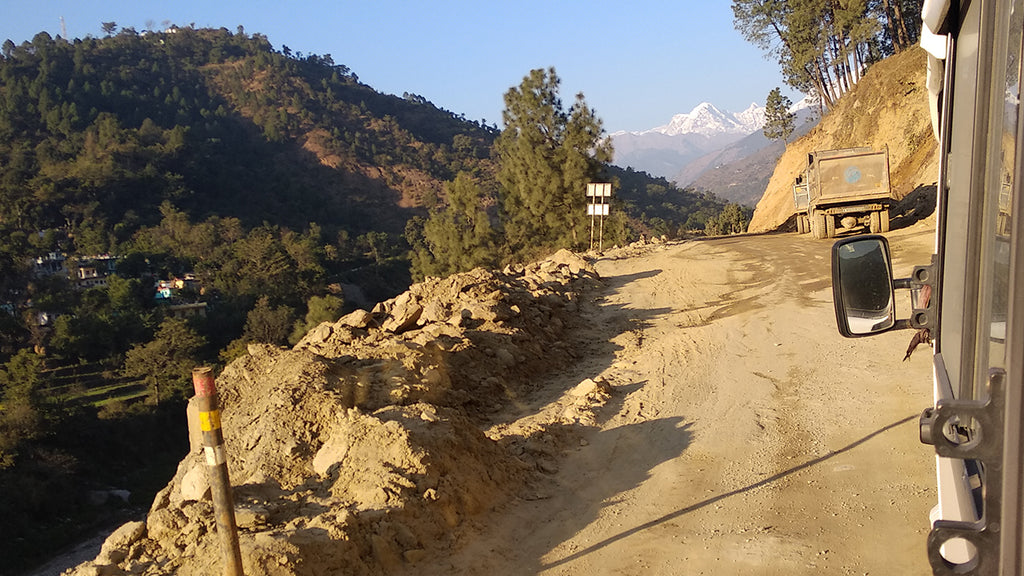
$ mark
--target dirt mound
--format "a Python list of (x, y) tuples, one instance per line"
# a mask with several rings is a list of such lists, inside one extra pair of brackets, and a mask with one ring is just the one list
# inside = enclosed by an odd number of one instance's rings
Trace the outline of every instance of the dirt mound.
[[(898, 200), (921, 188), (935, 183), (937, 175), (937, 147), (932, 132), (925, 82), (925, 52), (918, 47), (874, 64), (853, 90), (844, 96), (830, 113), (806, 136), (790, 144), (779, 161), (763, 196), (758, 203), (748, 228), (749, 232), (767, 232), (788, 226), (794, 230), (792, 187), (795, 178), (806, 168), (807, 154), (815, 151), (863, 146), (878, 148), (888, 147), (893, 191)], [(892, 217), (899, 218), (901, 214), (893, 212)]]
[[(537, 483), (554, 470), (553, 457), (566, 442), (564, 431), (589, 422), (588, 415), (610, 395), (606, 383), (586, 380), (556, 400), (543, 418), (518, 423), (510, 416), (517, 402), (574, 359), (573, 327), (578, 323), (581, 296), (601, 283), (591, 264), (565, 250), (540, 263), (499, 272), (480, 269), (443, 279), (429, 279), (394, 299), (316, 328), (291, 350), (251, 345), (248, 355), (233, 362), (216, 378), (246, 575), (380, 574), (419, 560), (432, 548), (449, 546), (455, 526), (515, 495), (529, 498)], [(221, 552), (216, 534), (205, 461), (194, 433), (191, 452), (180, 464), (174, 479), (158, 494), (145, 521), (126, 524), (108, 538), (98, 558), (65, 573), (73, 576), (120, 574), (211, 574), (220, 571)]]

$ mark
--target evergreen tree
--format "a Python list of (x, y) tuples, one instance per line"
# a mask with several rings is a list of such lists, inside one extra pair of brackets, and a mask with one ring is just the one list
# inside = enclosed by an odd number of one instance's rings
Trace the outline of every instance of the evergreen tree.
[(341, 317), (344, 306), (344, 300), (337, 296), (329, 294), (323, 296), (312, 296), (307, 303), (307, 311), (304, 320), (295, 322), (293, 330), (288, 343), (292, 345), (297, 343), (311, 330), (324, 322), (334, 322)]
[(198, 364), (198, 354), (206, 343), (205, 338), (197, 333), (185, 320), (170, 318), (162, 322), (154, 340), (134, 347), (126, 355), (124, 371), (126, 376), (141, 379), (150, 389), (152, 399), (158, 404), (162, 400), (174, 398), (184, 399), (191, 389), (191, 372)]
[(407, 236), (413, 246), (412, 267), (414, 278), (421, 279), (427, 276), (447, 276), (453, 273), (465, 271), (481, 266), (491, 268), (497, 264), (497, 252), (494, 230), (484, 207), (484, 195), (478, 183), (468, 174), (459, 172), (455, 180), (446, 184), (447, 206), (433, 211), (422, 225), (422, 230), (410, 230)]
[(829, 108), (858, 81), (870, 60), (872, 45), (877, 45), (877, 36), (883, 28), (874, 10), (870, 10), (869, 0), (850, 0), (843, 2), (824, 2), (820, 0), (733, 0), (734, 26), (748, 41), (766, 51), (768, 56), (776, 58), (788, 85), (803, 92), (812, 92), (820, 98), (822, 104)]
[(553, 68), (532, 70), (519, 86), (511, 88), (504, 97), (506, 107), (503, 112), (504, 130), (496, 143), (502, 219), (507, 246), (513, 257), (529, 259), (545, 249), (567, 247), (581, 249), (585, 221), (585, 184), (596, 179), (603, 163), (611, 158), (611, 145), (603, 137), (602, 123), (586, 104), (581, 93), (568, 113), (564, 110), (558, 93), (560, 81)]
[(776, 87), (768, 95), (765, 108), (765, 123), (763, 130), (765, 137), (771, 140), (783, 140), (784, 144), (788, 142), (788, 137), (793, 133), (795, 122), (795, 114), (789, 111), (793, 104), (789, 98), (781, 94), (780, 88)]
[(20, 445), (39, 436), (45, 431), (45, 410), (41, 389), (45, 380), (43, 359), (28, 349), (22, 349), (0, 368), (0, 437), (0, 470), (13, 465)]
[(747, 228), (751, 214), (740, 205), (736, 203), (729, 203), (725, 207), (717, 219), (718, 234), (737, 234), (745, 232)]
[(263, 296), (258, 299), (253, 309), (248, 312), (244, 330), (243, 338), (250, 341), (280, 345), (285, 344), (292, 329), (294, 321), (294, 310), (286, 306), (271, 307), (270, 300), (267, 296)]

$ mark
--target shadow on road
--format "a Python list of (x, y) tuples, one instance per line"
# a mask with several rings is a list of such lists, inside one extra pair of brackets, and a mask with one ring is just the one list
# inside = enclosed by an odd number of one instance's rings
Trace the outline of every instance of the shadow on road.
[[(532, 513), (539, 517), (547, 517), (546, 521), (528, 533), (507, 533), (498, 539), (503, 542), (514, 541), (516, 546), (534, 551), (526, 561), (520, 560), (515, 569), (514, 574), (537, 574), (547, 568), (571, 561), (577, 554), (552, 565), (542, 565), (542, 557), (560, 543), (566, 541), (597, 520), (603, 509), (619, 502), (613, 497), (637, 488), (651, 476), (651, 471), (661, 464), (680, 457), (692, 441), (691, 423), (679, 416), (642, 421), (606, 430), (587, 436), (588, 447), (562, 460), (566, 469), (571, 469), (574, 489), (568, 490), (559, 485), (558, 477), (548, 477), (552, 493), (546, 495), (541, 488), (539, 501), (524, 504), (544, 510)], [(593, 549), (615, 540), (609, 540)], [(615, 412), (605, 409), (606, 414)]]
[(937, 198), (937, 184), (930, 185), (920, 185), (890, 208), (890, 229), (894, 230), (908, 227), (929, 216), (935, 211)]
[(901, 419), (883, 427), (843, 447), (773, 475), (755, 483), (709, 498), (660, 517), (605, 539), (557, 561), (542, 565), (540, 570), (546, 570), (565, 565), (617, 542), (715, 503), (771, 484), (781, 479), (829, 460), (839, 455), (849, 451), (890, 430), (918, 418), (916, 414)]
[(632, 282), (643, 279), (650, 278), (657, 276), (663, 272), (660, 268), (629, 274), (625, 274), (614, 276), (604, 277), (607, 288), (611, 290), (617, 290)]

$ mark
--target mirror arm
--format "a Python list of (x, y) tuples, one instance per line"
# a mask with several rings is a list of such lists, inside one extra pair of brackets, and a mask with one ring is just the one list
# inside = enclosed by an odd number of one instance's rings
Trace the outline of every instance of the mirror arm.
[[(911, 277), (893, 279), (893, 289), (911, 289), (913, 309), (909, 320), (897, 320), (894, 329), (911, 328), (920, 330), (926, 328), (932, 330), (934, 338), (935, 326), (933, 300), (930, 295), (934, 294), (935, 258), (933, 254), (931, 265), (923, 266), (915, 266)], [(920, 294), (924, 293), (926, 288), (929, 295), (924, 307), (919, 307), (920, 303), (916, 301)]]
[[(929, 329), (933, 338), (937, 336), (937, 329), (935, 312), (936, 308), (934, 303), (936, 268), (935, 256), (933, 253), (930, 265), (923, 266), (915, 266), (908, 285), (911, 290), (912, 310), (910, 321), (911, 326), (916, 329)], [(926, 300), (923, 304), (919, 301), (922, 295), (926, 295)]]

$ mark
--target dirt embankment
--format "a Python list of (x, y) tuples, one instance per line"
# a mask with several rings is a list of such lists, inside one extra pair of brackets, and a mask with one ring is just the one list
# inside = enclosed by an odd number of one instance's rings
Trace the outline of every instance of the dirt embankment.
[(749, 227), (749, 232), (762, 232), (780, 229), (794, 229), (792, 187), (795, 177), (806, 169), (808, 153), (824, 150), (864, 146), (889, 149), (891, 181), (895, 197), (899, 200), (908, 199), (910, 206), (898, 205), (892, 215), (895, 219), (917, 206), (917, 195), (909, 197), (915, 190), (920, 195), (936, 182), (938, 157), (928, 109), (925, 81), (925, 52), (917, 47), (873, 65), (852, 91), (842, 97), (833, 110), (806, 136), (789, 144), (777, 165), (762, 199), (758, 202)]
[[(454, 527), (513, 496), (534, 498), (538, 478), (558, 470), (557, 454), (576, 424), (593, 421), (592, 408), (607, 399), (608, 384), (586, 380), (559, 401), (542, 421), (518, 423), (483, 433), (536, 389), (540, 381), (573, 362), (588, 349), (578, 328), (583, 296), (601, 284), (591, 264), (565, 250), (540, 263), (501, 272), (476, 271), (417, 284), (397, 298), (314, 329), (291, 350), (254, 345), (217, 378), (244, 563), (247, 575), (334, 574), (376, 574), (416, 561), (432, 549), (449, 545)], [(201, 446), (193, 437), (193, 448), (168, 486), (158, 494), (145, 521), (126, 524), (107, 539), (98, 558), (69, 572), (78, 576), (101, 574), (216, 574), (221, 557)]]

